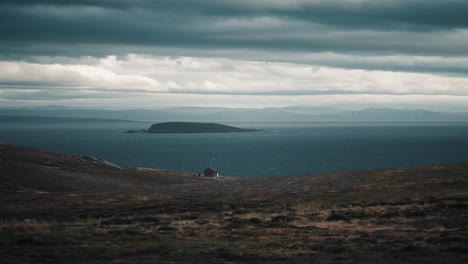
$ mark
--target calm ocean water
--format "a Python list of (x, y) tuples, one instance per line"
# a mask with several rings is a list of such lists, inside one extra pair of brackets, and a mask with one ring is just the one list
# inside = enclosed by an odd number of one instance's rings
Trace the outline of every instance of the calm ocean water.
[(74, 154), (100, 157), (123, 166), (136, 167), (154, 167), (197, 172), (201, 172), (208, 164), (211, 158), (215, 158), (213, 165), (224, 175), (253, 177), (274, 176), (336, 171), (415, 166), (459, 162), (468, 162), (468, 123), (418, 123), (414, 124), (388, 123), (379, 124), (371, 123), (315, 123), (311, 124), (293, 123), (243, 123), (230, 123), (230, 124), (245, 127), (261, 128), (265, 131), (250, 133), (207, 134), (126, 134), (122, 131), (149, 127), (150, 123), (84, 124), (0, 124), (0, 143), (5, 143), (42, 148)]

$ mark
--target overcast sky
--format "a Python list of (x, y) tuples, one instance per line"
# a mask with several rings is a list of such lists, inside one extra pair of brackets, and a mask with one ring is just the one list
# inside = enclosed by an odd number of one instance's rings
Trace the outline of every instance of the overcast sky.
[(468, 110), (468, 1), (464, 0), (182, 0), (57, 0), (41, 1), (0, 1), (0, 105), (4, 107), (15, 106), (52, 105), (83, 106), (109, 108), (153, 108), (181, 105), (241, 107), (258, 107), (300, 105), (323, 105), (355, 108), (366, 107), (427, 108), (437, 110)]

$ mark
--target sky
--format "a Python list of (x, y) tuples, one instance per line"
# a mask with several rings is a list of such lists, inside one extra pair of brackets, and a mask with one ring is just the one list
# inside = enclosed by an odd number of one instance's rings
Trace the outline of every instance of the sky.
[(48, 0), (42, 1), (22, 0), (0, 1), (0, 106), (5, 107), (59, 105), (116, 109), (127, 108), (156, 108), (178, 106), (267, 107), (297, 105), (330, 106), (346, 108), (383, 107), (404, 108), (419, 108), (448, 111), (468, 111), (468, 1), (464, 0), (181, 0)]

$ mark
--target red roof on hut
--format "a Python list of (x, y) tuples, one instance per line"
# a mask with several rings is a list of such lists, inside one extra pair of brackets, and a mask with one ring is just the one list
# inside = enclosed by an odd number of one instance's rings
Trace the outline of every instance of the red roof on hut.
[(215, 169), (211, 167), (209, 167), (204, 170), (204, 176), (207, 177), (218, 177), (219, 175), (218, 171)]

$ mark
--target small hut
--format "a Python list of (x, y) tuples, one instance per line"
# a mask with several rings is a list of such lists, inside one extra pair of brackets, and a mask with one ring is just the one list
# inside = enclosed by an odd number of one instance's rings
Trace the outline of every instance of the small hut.
[(211, 167), (206, 168), (204, 171), (204, 176), (207, 177), (215, 178), (219, 177), (219, 175), (218, 171), (214, 168), (210, 166)]

